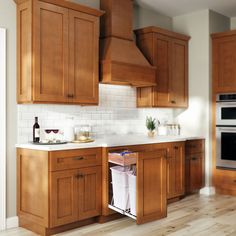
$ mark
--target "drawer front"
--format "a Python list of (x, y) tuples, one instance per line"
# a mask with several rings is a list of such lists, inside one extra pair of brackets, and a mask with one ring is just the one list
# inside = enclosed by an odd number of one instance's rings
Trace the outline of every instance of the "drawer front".
[(222, 189), (231, 190), (232, 190), (236, 191), (236, 173), (230, 172), (227, 171), (227, 172), (219, 170), (216, 170), (216, 174), (214, 178), (214, 183), (215, 187)]
[(102, 161), (101, 148), (94, 148), (92, 149), (83, 149), (77, 150), (59, 151), (51, 152), (50, 155), (50, 171), (54, 171), (70, 169), (74, 169), (84, 167), (96, 166), (101, 165)]
[(187, 141), (186, 142), (186, 154), (202, 153), (204, 153), (205, 149), (205, 140), (189, 140)]
[(193, 154), (189, 154), (185, 155), (185, 157), (187, 160), (191, 160), (194, 161), (200, 159), (204, 159), (204, 155), (205, 157), (204, 153), (191, 153)]

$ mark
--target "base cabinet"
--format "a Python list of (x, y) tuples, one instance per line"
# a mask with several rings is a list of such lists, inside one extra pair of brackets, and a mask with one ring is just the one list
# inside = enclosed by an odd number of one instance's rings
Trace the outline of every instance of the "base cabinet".
[(185, 146), (184, 142), (180, 142), (176, 143), (173, 143), (167, 146), (167, 198), (168, 200), (174, 198), (180, 197), (184, 195), (185, 191), (185, 175), (184, 177), (185, 169), (185, 156), (184, 154)]
[[(18, 196), (17, 195), (18, 203), (18, 214), (20, 221), (20, 225), (33, 231), (41, 235), (51, 235), (77, 226), (74, 224), (82, 224), (88, 219), (90, 224), (94, 217), (101, 215), (101, 173), (102, 169), (101, 164), (101, 148), (93, 148), (91, 149), (84, 149), (68, 151), (60, 151), (52, 152), (21, 149), (17, 149), (17, 168), (18, 176), (17, 180)], [(96, 161), (91, 161), (91, 159)]]
[[(166, 191), (166, 149), (159, 149), (159, 150), (143, 152), (139, 152), (136, 164), (136, 190), (135, 188), (136, 196), (136, 215), (132, 215), (129, 210), (121, 209), (110, 203), (109, 208), (134, 219), (135, 219), (137, 224), (141, 224), (156, 220), (163, 218), (167, 216)], [(112, 189), (109, 193), (109, 198), (112, 203), (113, 195)], [(111, 183), (114, 184), (119, 184), (117, 183)]]
[(101, 209), (101, 191), (100, 187), (101, 177), (101, 167), (90, 167), (88, 168), (83, 168), (70, 171), (61, 171), (52, 173), (51, 192), (51, 227), (54, 227), (93, 217), (94, 216), (100, 215)]
[(192, 140), (186, 142), (186, 153), (185, 178), (186, 182), (185, 186), (186, 190), (186, 194), (194, 193), (204, 187), (205, 183), (205, 140)]
[(137, 197), (136, 195), (137, 201), (137, 224), (140, 224), (166, 217), (167, 213), (166, 200), (166, 150), (157, 150), (148, 152), (140, 153), (137, 162), (137, 178), (136, 189)]

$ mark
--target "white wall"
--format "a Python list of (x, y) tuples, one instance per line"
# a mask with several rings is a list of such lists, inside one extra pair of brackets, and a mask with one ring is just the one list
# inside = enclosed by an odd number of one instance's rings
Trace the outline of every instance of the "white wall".
[(13, 0), (0, 0), (0, 27), (7, 28), (7, 215), (12, 216), (16, 215), (16, 161), (15, 148), (15, 144), (17, 140), (17, 117), (16, 94), (16, 8), (15, 4)]
[(211, 52), (210, 33), (223, 31), (229, 28), (229, 18), (223, 16), (217, 13), (207, 10), (204, 10), (173, 18), (173, 30), (185, 34), (192, 36), (189, 45), (189, 108), (186, 110), (182, 110), (176, 111), (176, 118), (183, 128), (182, 130), (185, 135), (203, 135), (206, 139), (206, 185), (211, 186), (211, 165), (212, 161), (211, 148)]

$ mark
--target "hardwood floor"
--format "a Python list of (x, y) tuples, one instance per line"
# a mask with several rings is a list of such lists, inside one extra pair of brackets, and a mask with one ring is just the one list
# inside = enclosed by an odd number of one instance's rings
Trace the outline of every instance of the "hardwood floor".
[[(219, 236), (236, 236), (236, 197), (221, 195), (217, 195), (209, 197), (196, 195), (192, 195), (178, 202), (169, 205), (168, 210), (168, 217), (164, 219), (138, 226), (136, 225), (134, 221), (128, 218), (124, 218), (104, 224), (95, 224), (60, 234), (60, 236), (162, 236), (166, 235), (173, 236), (212, 236), (210, 235)], [(34, 236), (36, 235), (22, 228), (18, 228), (0, 232), (0, 236)]]

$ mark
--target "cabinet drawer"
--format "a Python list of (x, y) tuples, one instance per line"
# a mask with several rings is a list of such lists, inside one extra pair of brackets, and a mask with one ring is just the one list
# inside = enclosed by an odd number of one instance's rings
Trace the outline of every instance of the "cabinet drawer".
[(188, 154), (185, 156), (186, 160), (190, 160), (195, 161), (199, 159), (203, 159), (204, 157), (204, 153), (191, 153), (193, 154)]
[(71, 150), (65, 151), (59, 151), (51, 152), (50, 155), (50, 171), (54, 171), (70, 169), (93, 166), (101, 165), (102, 160), (101, 153), (101, 149), (99, 148), (94, 148), (92, 149)]
[(205, 143), (204, 140), (188, 140), (190, 141), (186, 141), (186, 154), (190, 154), (199, 153), (205, 152), (204, 151), (205, 146), (204, 148)]
[(215, 187), (217, 187), (221, 189), (227, 189), (236, 191), (236, 173), (228, 172), (230, 173), (228, 173), (224, 171), (218, 171), (217, 169), (216, 174), (214, 179), (214, 183)]

